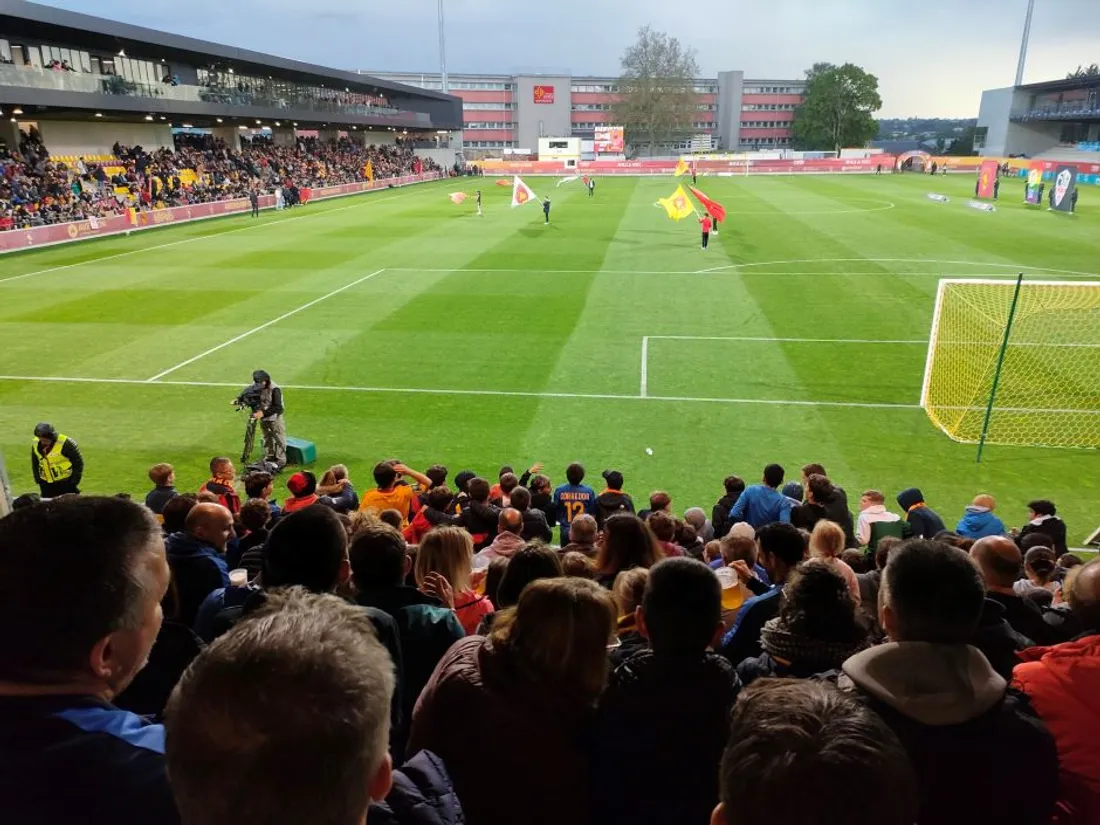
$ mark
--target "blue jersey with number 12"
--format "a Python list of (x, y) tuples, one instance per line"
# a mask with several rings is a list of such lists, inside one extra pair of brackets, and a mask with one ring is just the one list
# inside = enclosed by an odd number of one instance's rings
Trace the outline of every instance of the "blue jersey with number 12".
[(595, 515), (596, 509), (596, 494), (592, 488), (582, 485), (563, 484), (554, 491), (553, 501), (557, 509), (559, 523), (562, 525), (562, 541), (566, 542), (568, 535), (567, 526), (579, 516), (584, 514)]

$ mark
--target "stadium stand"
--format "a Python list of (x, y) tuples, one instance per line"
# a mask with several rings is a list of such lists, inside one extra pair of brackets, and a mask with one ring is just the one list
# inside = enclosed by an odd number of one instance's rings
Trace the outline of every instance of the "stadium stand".
[[(343, 806), (349, 821), (428, 823), (703, 823), (771, 822), (820, 824), (823, 804), (845, 822), (936, 825), (1094, 823), (1100, 813), (1100, 738), (1092, 710), (1100, 683), (1100, 563), (1058, 553), (1066, 530), (1052, 501), (1033, 501), (1029, 523), (1005, 531), (987, 495), (963, 509), (957, 530), (844, 550), (845, 532), (817, 501), (827, 479), (820, 464), (803, 467), (806, 488), (721, 489), (722, 553), (706, 553), (669, 505), (649, 518), (675, 522), (674, 539), (660, 542), (646, 521), (630, 512), (615, 513), (595, 542), (595, 569), (618, 569), (616, 580), (569, 577), (545, 542), (516, 540), (486, 568), (477, 566), (461, 514), (474, 504), (467, 492), (450, 493), (444, 467), (405, 475), (410, 515), (430, 506), (433, 514), (418, 547), (381, 522), (402, 521), (398, 511), (376, 512), (368, 495), (357, 511), (337, 513), (331, 493), (355, 491), (346, 471), (314, 504), (289, 513), (270, 506), (271, 476), (223, 479), (250, 499), (236, 518), (205, 488), (195, 497), (176, 492), (170, 464), (152, 468), (154, 511), (121, 497), (22, 497), (0, 527), (0, 795), (4, 822), (158, 822), (215, 823), (232, 815), (265, 822), (274, 810), (298, 811), (303, 822), (314, 805)], [(741, 495), (788, 499), (776, 522), (753, 527), (733, 514)], [(318, 769), (348, 741), (340, 732), (349, 723), (373, 744), (354, 771)], [(286, 156), (260, 148), (239, 156), (244, 163), (338, 160), (348, 150), (327, 147)], [(180, 546), (191, 542), (221, 575), (181, 580)], [(814, 534), (835, 533), (833, 551), (785, 520), (814, 508)], [(476, 505), (506, 530), (520, 530), (520, 514), (488, 501)], [(494, 600), (506, 605), (471, 633), (459, 612), (478, 602), (478, 615), (492, 614)], [(182, 156), (230, 160), (219, 147), (185, 147)], [(569, 501), (546, 505), (559, 524), (579, 515)], [(814, 788), (781, 789), (784, 776), (817, 777)], [(636, 588), (617, 585), (634, 567), (649, 569)], [(458, 490), (489, 486), (465, 471)], [(858, 603), (859, 593), (878, 593), (878, 610)], [(243, 553), (252, 554), (255, 577), (240, 569)], [(400, 771), (380, 767), (387, 746)], [(865, 493), (860, 509), (885, 506)], [(166, 729), (134, 713), (167, 719)], [(726, 624), (727, 595), (737, 616)], [(49, 779), (65, 774), (63, 794)], [(832, 517), (848, 505), (829, 501)], [(890, 787), (865, 786), (876, 775)]]
[[(407, 145), (361, 147), (344, 138), (328, 142), (301, 136), (294, 147), (276, 146), (259, 138), (236, 150), (208, 135), (176, 134), (174, 151), (162, 149), (147, 153), (141, 146), (127, 147), (116, 142), (111, 155), (51, 156), (38, 131), (34, 128), (21, 133), (18, 147), (0, 147), (0, 230), (23, 229), (90, 218), (102, 218), (124, 213), (128, 209), (146, 210), (246, 197), (253, 187), (267, 193), (278, 187), (304, 188), (366, 181), (368, 165), (375, 180), (413, 173), (417, 158)], [(439, 167), (430, 159), (422, 159), (424, 171), (439, 171)]]

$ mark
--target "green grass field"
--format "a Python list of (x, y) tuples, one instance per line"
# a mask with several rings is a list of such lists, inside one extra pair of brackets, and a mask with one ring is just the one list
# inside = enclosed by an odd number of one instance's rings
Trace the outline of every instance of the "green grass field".
[[(345, 461), (362, 488), (376, 460), (396, 456), (418, 468), (437, 462), (494, 476), (499, 465), (544, 461), (556, 483), (570, 460), (584, 460), (596, 485), (605, 466), (621, 469), (637, 499), (660, 487), (671, 491), (676, 509), (714, 503), (729, 472), (756, 481), (765, 462), (778, 461), (794, 476), (802, 463), (818, 460), (850, 492), (918, 485), (950, 524), (978, 491), (998, 496), (1002, 518), (1016, 526), (1026, 521), (1025, 501), (1038, 496), (1055, 499), (1077, 542), (1096, 526), (1100, 484), (1096, 450), (991, 447), (978, 466), (974, 446), (955, 444), (935, 428), (918, 405), (935, 292), (939, 277), (1012, 277), (1019, 269), (1037, 277), (1085, 279), (1100, 268), (1100, 189), (1085, 188), (1076, 218), (1024, 210), (1021, 184), (1007, 183), (996, 214), (965, 208), (973, 177), (908, 176), (706, 178), (699, 187), (727, 206), (731, 217), (704, 254), (694, 222), (672, 223), (653, 204), (677, 185), (671, 178), (601, 179), (591, 200), (578, 182), (551, 190), (552, 180), (530, 179), (535, 191), (553, 196), (552, 224), (545, 228), (537, 205), (509, 209), (510, 191), (488, 179), (445, 182), (311, 205), (292, 212), (230, 218), (5, 257), (0, 264), (0, 441), (16, 491), (31, 489), (28, 453), (34, 423), (46, 419), (79, 441), (87, 459), (86, 492), (145, 494), (147, 466), (163, 460), (175, 464), (180, 488), (197, 488), (213, 454), (239, 455), (244, 421), (227, 403), (261, 366), (286, 388), (288, 431), (317, 442), (320, 466)], [(448, 202), (447, 192), (484, 188), (486, 216)], [(927, 200), (929, 190), (951, 195), (949, 205)]]

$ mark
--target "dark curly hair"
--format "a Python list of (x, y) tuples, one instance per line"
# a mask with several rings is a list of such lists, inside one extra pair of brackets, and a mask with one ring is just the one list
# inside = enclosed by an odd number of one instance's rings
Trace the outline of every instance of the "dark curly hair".
[(839, 642), (858, 641), (866, 635), (866, 631), (859, 623), (856, 616), (856, 607), (844, 578), (825, 562), (810, 561), (801, 565), (788, 581), (783, 605), (780, 610), (780, 617), (788, 632), (817, 640)]

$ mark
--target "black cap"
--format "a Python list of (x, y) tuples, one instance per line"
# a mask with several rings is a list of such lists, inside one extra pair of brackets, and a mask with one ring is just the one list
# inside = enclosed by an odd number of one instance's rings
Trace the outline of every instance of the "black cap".
[(34, 435), (37, 437), (45, 437), (53, 439), (56, 439), (57, 435), (56, 429), (50, 424), (45, 422), (42, 422), (37, 424), (34, 430)]
[(623, 487), (624, 479), (622, 473), (616, 470), (607, 469), (601, 474), (611, 489), (619, 490)]
[(271, 381), (270, 375), (264, 370), (255, 370), (252, 375), (253, 382), (258, 383)]

